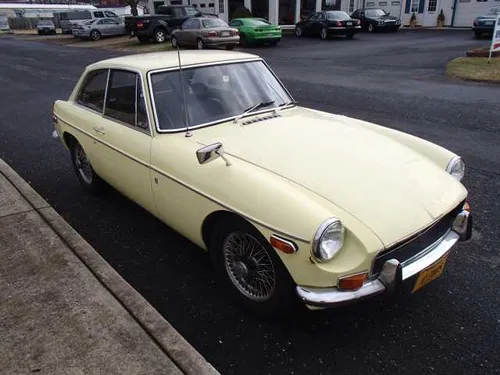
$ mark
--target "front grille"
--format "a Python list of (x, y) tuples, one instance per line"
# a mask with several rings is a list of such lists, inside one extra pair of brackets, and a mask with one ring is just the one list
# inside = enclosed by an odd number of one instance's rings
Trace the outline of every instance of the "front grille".
[(390, 247), (377, 255), (375, 259), (372, 273), (373, 277), (379, 274), (385, 262), (390, 259), (396, 259), (401, 263), (411, 258), (431, 245), (444, 236), (451, 227), (456, 217), (462, 210), (465, 200), (451, 211), (436, 222), (409, 238)]

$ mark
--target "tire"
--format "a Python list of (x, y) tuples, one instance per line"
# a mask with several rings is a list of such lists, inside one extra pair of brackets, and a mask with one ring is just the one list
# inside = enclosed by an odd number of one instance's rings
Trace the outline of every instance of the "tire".
[(41, 31), (37, 31), (38, 36), (39, 35), (42, 35)]
[(248, 40), (245, 34), (240, 34), (240, 40), (239, 42), (240, 46), (245, 47), (247, 47), (249, 44)]
[(157, 44), (163, 43), (165, 42), (167, 37), (167, 33), (165, 29), (162, 28), (158, 28), (154, 30), (154, 39), (155, 43), (159, 43)]
[(173, 49), (181, 48), (180, 47), (180, 46), (176, 37), (174, 36), (172, 36), (171, 39), (171, 45)]
[(251, 225), (242, 219), (232, 219), (219, 222), (210, 241), (210, 255), (218, 278), (233, 299), (242, 307), (259, 316), (269, 318), (281, 316), (285, 314), (290, 315), (299, 305), (299, 300), (295, 291), (295, 284), (276, 252), (261, 234)]
[(323, 27), (320, 32), (320, 37), (323, 41), (324, 40), (328, 39), (328, 30), (324, 27)]
[(151, 40), (147, 37), (141, 36), (139, 37), (137, 37), (140, 42), (143, 43), (147, 43)]
[(475, 38), (479, 39), (480, 37), (481, 39), (482, 33), (483, 32), (476, 31), (475, 34)]
[(303, 32), (302, 28), (299, 26), (298, 25), (295, 29), (295, 35), (298, 37), (302, 37), (304, 35)]
[(92, 30), (90, 34), (90, 39), (93, 41), (98, 41), (101, 37), (101, 33), (97, 30)]
[(232, 45), (227, 45), (226, 47), (226, 51), (227, 50), (231, 51), (235, 49), (233, 48), (236, 46)]
[(71, 155), (72, 162), (79, 181), (82, 186), (88, 191), (93, 194), (97, 195), (103, 192), (105, 185), (104, 181), (97, 175), (88, 160), (83, 148), (78, 141), (74, 140), (69, 146)]
[(375, 29), (373, 25), (374, 24), (369, 23), (367, 28), (368, 32), (369, 32), (371, 33), (375, 31)]
[(197, 41), (197, 49), (201, 50), (206, 48), (204, 43), (202, 39), (200, 38), (198, 38)]
[(280, 41), (281, 40), (278, 40), (270, 42), (270, 45), (275, 47), (276, 46), (277, 46)]

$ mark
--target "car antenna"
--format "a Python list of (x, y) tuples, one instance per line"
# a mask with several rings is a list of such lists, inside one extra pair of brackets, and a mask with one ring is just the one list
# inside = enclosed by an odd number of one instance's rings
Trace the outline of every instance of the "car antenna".
[(177, 42), (177, 52), (178, 58), (179, 72), (181, 83), (183, 100), (184, 112), (184, 118), (185, 126), (187, 131), (186, 132), (185, 137), (189, 137), (193, 136), (189, 128), (188, 122), (187, 103), (185, 89), (185, 83), (183, 78), (181, 61), (179, 44)]

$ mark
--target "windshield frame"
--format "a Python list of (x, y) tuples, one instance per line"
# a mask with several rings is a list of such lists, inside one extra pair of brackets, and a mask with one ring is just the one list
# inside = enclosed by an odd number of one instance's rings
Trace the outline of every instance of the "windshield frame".
[[(173, 129), (160, 129), (157, 113), (157, 109), (154, 96), (152, 80), (152, 75), (159, 73), (179, 70), (178, 66), (175, 67), (156, 69), (147, 72), (148, 93), (150, 98), (156, 132), (159, 134), (174, 133), (179, 133), (186, 132), (188, 129), (191, 130), (207, 127), (230, 121), (235, 119), (240, 115), (236, 115), (221, 119), (192, 126)], [(263, 58), (247, 58), (245, 59), (237, 59), (229, 61), (191, 64), (182, 66), (183, 70), (188, 69), (202, 67), (227, 65), (252, 62), (262, 62), (289, 97), (289, 104), (278, 108), (281, 110), (296, 106), (294, 98)], [(273, 111), (277, 109), (277, 107), (266, 107), (260, 110), (253, 111), (244, 115), (239, 119), (262, 113)]]

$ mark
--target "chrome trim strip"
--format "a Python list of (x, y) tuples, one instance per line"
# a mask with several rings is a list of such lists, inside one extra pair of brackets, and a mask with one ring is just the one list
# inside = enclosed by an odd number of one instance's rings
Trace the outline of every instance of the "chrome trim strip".
[(100, 114), (104, 115), (105, 112), (107, 99), (108, 95), (109, 83), (110, 83), (111, 69), (108, 69), (108, 73), (107, 75), (105, 91), (104, 98), (102, 113)]
[[(187, 131), (187, 127), (169, 130), (160, 129), (156, 107), (155, 98), (153, 92), (152, 78), (150, 77), (154, 74), (171, 71), (179, 70), (179, 67), (169, 67), (171, 68), (160, 69), (149, 71), (147, 74), (148, 87), (152, 105), (153, 114), (155, 121), (155, 126), (157, 133), (161, 134), (172, 133), (179, 133)], [(250, 58), (246, 59), (241, 59), (222, 62), (217, 62), (198, 64), (193, 64), (182, 66), (182, 69), (211, 66), (223, 65), (227, 65), (244, 62), (262, 62), (268, 69), (289, 97), (291, 102), (295, 103), (295, 100), (287, 89), (272, 70), (268, 64), (261, 58)], [(189, 127), (189, 130), (191, 130), (218, 124), (234, 120), (238, 115), (206, 123), (204, 123)], [(276, 110), (276, 107), (272, 108), (269, 108), (258, 111), (252, 112), (242, 118)], [(286, 109), (295, 106), (295, 104), (290, 104), (279, 109)]]
[(149, 164), (145, 163), (138, 159), (124, 152), (94, 136), (88, 132), (77, 127), (64, 119), (60, 118), (65, 124), (78, 131), (88, 136), (94, 140), (112, 149), (126, 157), (132, 160), (169, 179), (175, 182), (197, 194), (209, 200), (223, 208), (239, 215), (250, 221), (282, 236), (302, 242), (306, 245), (310, 243), (308, 240), (288, 233), (282, 230), (277, 229), (237, 210), (196, 189), (184, 182)]
[(459, 239), (459, 235), (453, 231), (449, 231), (447, 236), (442, 239), (441, 242), (431, 245), (432, 249), (428, 251), (426, 255), (411, 263), (404, 266), (402, 271), (403, 277), (403, 281), (415, 275), (419, 272), (436, 262), (446, 254), (451, 248), (451, 247), (457, 243)]
[(395, 259), (390, 259), (385, 262), (382, 270), (378, 278), (367, 282), (360, 288), (356, 290), (342, 290), (335, 287), (319, 288), (315, 287), (297, 286), (296, 291), (298, 295), (303, 301), (307, 305), (326, 308), (329, 307), (334, 307), (368, 298), (380, 294), (385, 291), (392, 292), (399, 282), (409, 279), (438, 261), (449, 252), (459, 239), (459, 235), (453, 231), (449, 231), (448, 233), (441, 241), (430, 246), (424, 250), (425, 255), (411, 263), (404, 266)]

